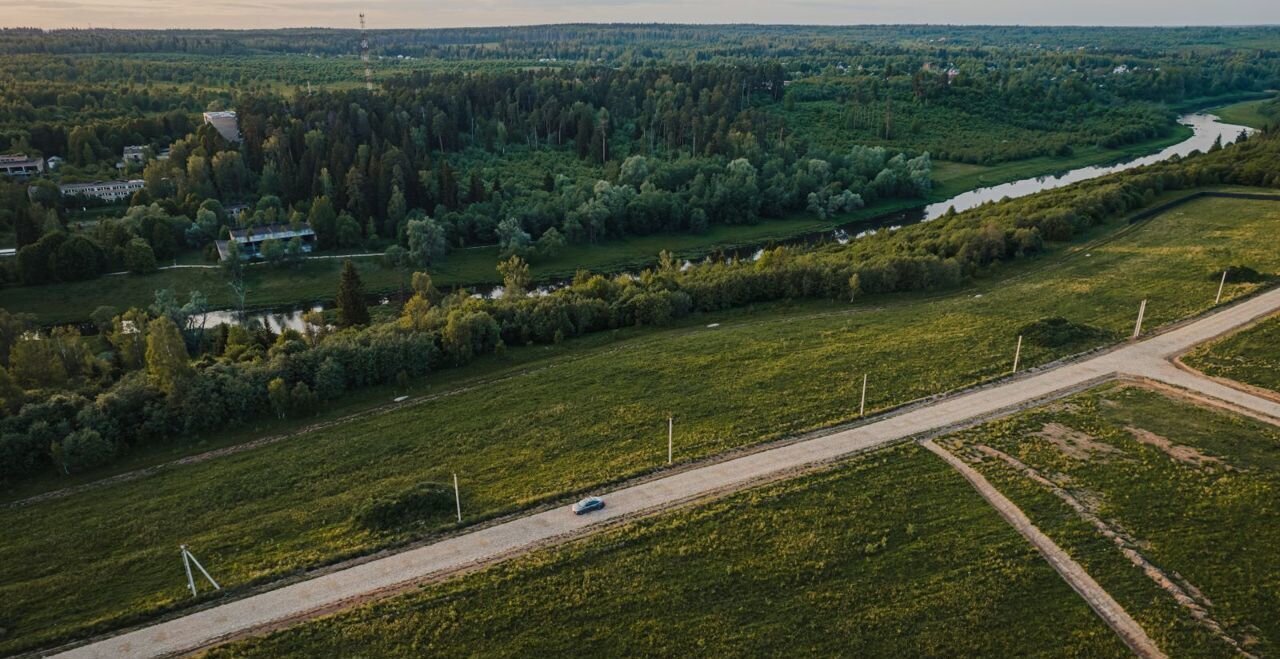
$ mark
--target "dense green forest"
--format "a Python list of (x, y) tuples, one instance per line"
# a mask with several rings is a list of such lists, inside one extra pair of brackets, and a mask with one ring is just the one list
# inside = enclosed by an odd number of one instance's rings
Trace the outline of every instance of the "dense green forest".
[[(1069, 158), (1077, 147), (1112, 149), (1169, 137), (1178, 108), (1199, 100), (1255, 94), (1280, 85), (1280, 57), (1244, 42), (1268, 37), (1268, 29), (1143, 31), (1145, 48), (1122, 47), (1124, 30), (1064, 30), (1052, 47), (1041, 29), (944, 29), (552, 26), (497, 31), (377, 31), (379, 84), (372, 94), (359, 85), (360, 61), (349, 56), (355, 33), (301, 30), (261, 32), (1, 31), (0, 50), (10, 50), (0, 69), (0, 152), (63, 157), (64, 165), (30, 190), (20, 181), (0, 191), (0, 230), (22, 251), (0, 269), (10, 284), (38, 285), (127, 270), (143, 274), (175, 258), (217, 260), (211, 244), (237, 226), (304, 221), (316, 229), (318, 250), (385, 251), (388, 263), (407, 268), (428, 268), (459, 247), (498, 244), (504, 252), (532, 259), (555, 254), (564, 245), (655, 233), (704, 232), (710, 227), (807, 214), (826, 219), (886, 200), (927, 199), (935, 161), (989, 165), (1035, 158)], [(123, 176), (147, 181), (125, 208), (98, 208), (98, 200), (63, 198), (52, 184)], [(235, 109), (244, 142), (229, 143), (198, 118), (206, 109)], [(123, 164), (119, 154), (128, 145), (143, 145), (151, 156), (171, 148), (171, 158)], [(299, 245), (271, 245), (271, 262), (288, 263), (299, 257)]]
[[(940, 48), (1014, 47), (1031, 50), (1099, 50), (1129, 52), (1170, 50), (1272, 49), (1280, 35), (1280, 27), (1195, 27), (1173, 28), (901, 25), (832, 26), (563, 24), (539, 26), (393, 30), (372, 30), (376, 53), (392, 55), (414, 55), (461, 59), (537, 57), (590, 60), (620, 57), (675, 59), (726, 57), (803, 57), (816, 51), (849, 52), (866, 43), (889, 45), (927, 44)], [(359, 31), (326, 29), (240, 30), (140, 30), (76, 29), (48, 31), (18, 28), (0, 30), (0, 53), (193, 53), (219, 55), (255, 53), (355, 54)]]

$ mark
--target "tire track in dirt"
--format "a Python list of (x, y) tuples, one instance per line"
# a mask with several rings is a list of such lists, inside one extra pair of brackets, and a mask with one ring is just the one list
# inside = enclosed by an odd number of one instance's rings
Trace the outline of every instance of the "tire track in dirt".
[(968, 464), (931, 440), (926, 440), (920, 444), (949, 464), (966, 479), (983, 498), (1017, 531), (1032, 544), (1058, 573), (1117, 634), (1134, 653), (1143, 658), (1162, 659), (1166, 656), (1138, 623), (1090, 575), (1050, 538), (1037, 528), (1023, 512)]
[(1000, 460), (1028, 479), (1049, 491), (1074, 511), (1079, 518), (1089, 523), (1102, 535), (1113, 542), (1125, 557), (1158, 586), (1166, 592), (1198, 622), (1244, 657), (1256, 659), (1255, 655), (1248, 652), (1240, 641), (1231, 636), (1209, 611), (1212, 604), (1201, 591), (1179, 574), (1167, 572), (1156, 565), (1136, 549), (1141, 543), (1126, 532), (1115, 527), (1100, 517), (1093, 507), (1082, 501), (1032, 467), (1012, 456), (986, 445), (975, 445), (975, 449), (983, 454)]

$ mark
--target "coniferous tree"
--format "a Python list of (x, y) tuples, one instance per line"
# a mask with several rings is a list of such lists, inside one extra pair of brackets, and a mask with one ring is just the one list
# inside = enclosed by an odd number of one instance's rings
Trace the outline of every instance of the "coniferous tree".
[(339, 285), (336, 301), (339, 326), (346, 327), (369, 324), (370, 318), (364, 297), (362, 281), (352, 261), (348, 259), (344, 263)]

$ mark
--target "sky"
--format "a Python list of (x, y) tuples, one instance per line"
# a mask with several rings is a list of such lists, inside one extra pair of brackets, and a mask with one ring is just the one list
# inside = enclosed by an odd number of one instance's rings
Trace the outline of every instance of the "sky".
[(1280, 0), (849, 0), (468, 0), (448, 2), (413, 0), (51, 0), (0, 0), (0, 27), (197, 28), (358, 27), (358, 12), (365, 12), (370, 28), (448, 27), (597, 22), (867, 24), (884, 23), (1083, 25), (1219, 25), (1280, 24)]

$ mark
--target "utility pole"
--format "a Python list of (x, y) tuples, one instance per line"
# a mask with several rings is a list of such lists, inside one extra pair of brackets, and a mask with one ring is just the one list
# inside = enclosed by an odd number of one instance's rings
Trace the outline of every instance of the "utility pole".
[(1145, 309), (1147, 305), (1147, 300), (1145, 299), (1141, 302), (1133, 334), (1132, 339), (1137, 339), (1141, 333), (1141, 329), (1145, 313)]
[(359, 15), (361, 34), (360, 48), (361, 52), (361, 59), (364, 64), (364, 72), (367, 91), (373, 91), (373, 82), (369, 51), (369, 42), (365, 26), (365, 15), (362, 11)]
[(1015, 355), (1013, 363), (1012, 373), (1016, 374), (1018, 367), (1023, 336), (1019, 334), (1017, 341), (1017, 346), (1015, 350)]
[(1220, 283), (1220, 284), (1215, 301), (1215, 305), (1219, 304), (1221, 299), (1228, 273), (1228, 270), (1224, 270)]
[(455, 501), (457, 513), (457, 520), (460, 524), (462, 521), (460, 502), (460, 492), (456, 472), (453, 473), (453, 478), (455, 493)]
[(867, 388), (868, 374), (864, 373), (861, 392), (861, 398), (859, 416), (860, 417), (864, 416), (865, 412), (865, 405)]
[(197, 588), (190, 565), (194, 564), (199, 571), (209, 582), (215, 590), (220, 590), (220, 586), (211, 576), (208, 572), (189, 550), (187, 545), (183, 544), (180, 548), (184, 569), (187, 579), (189, 590), (195, 598), (198, 594)]
[(673, 460), (673, 416), (669, 415), (668, 422), (668, 465), (672, 464)]

